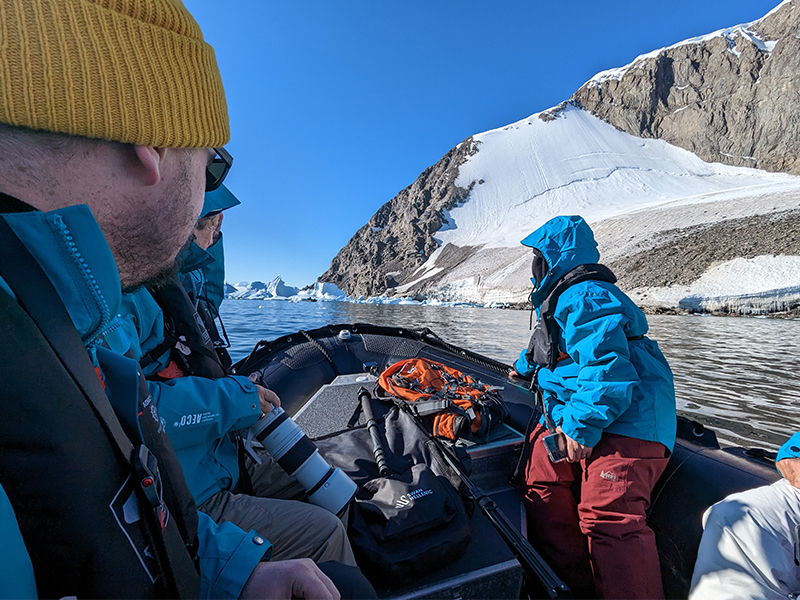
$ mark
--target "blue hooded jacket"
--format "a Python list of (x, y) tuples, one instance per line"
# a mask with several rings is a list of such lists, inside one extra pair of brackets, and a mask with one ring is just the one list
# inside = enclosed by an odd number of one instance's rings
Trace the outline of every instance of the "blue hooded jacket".
[[(109, 398), (117, 414), (130, 411), (136, 414), (138, 396), (138, 362), (120, 354), (129, 348), (111, 349), (100, 346), (102, 339), (117, 339), (121, 344), (124, 324), (118, 315), (122, 295), (119, 277), (113, 255), (89, 208), (83, 204), (47, 212), (34, 211), (4, 215), (9, 224), (43, 269), (58, 293), (93, 362), (103, 372)], [(198, 513), (198, 560), (201, 580), (200, 598), (237, 598), (253, 570), (260, 561), (271, 554), (271, 547), (253, 531), (246, 532), (228, 521), (217, 525), (205, 513)], [(0, 555), (1, 561), (20, 565), (17, 581), (20, 587), (12, 589), (21, 596), (32, 594), (25, 559), (14, 533), (13, 510), (0, 493), (0, 534), (7, 533)], [(6, 283), (0, 278), (0, 293), (14, 294)]]
[[(569, 355), (552, 370), (543, 368), (538, 372), (537, 382), (544, 395), (546, 408), (553, 420), (569, 437), (588, 447), (596, 446), (603, 432), (662, 443), (671, 450), (674, 444), (676, 429), (676, 406), (672, 373), (656, 342), (647, 338), (632, 340), (648, 331), (646, 317), (626, 295), (611, 283), (587, 279), (570, 287), (558, 298), (554, 313), (559, 332), (559, 351)], [(529, 296), (537, 312), (558, 281), (579, 265), (596, 263), (600, 260), (596, 241), (588, 224), (580, 216), (559, 216), (550, 220), (523, 240), (522, 244), (540, 250), (550, 268), (538, 287)], [(521, 375), (530, 375), (536, 367), (527, 361), (524, 350), (515, 364), (515, 368)]]
[[(196, 267), (189, 274), (205, 297), (214, 318), (219, 315), (219, 308), (224, 298), (225, 280), (223, 240), (221, 231), (220, 237), (205, 250), (206, 255), (212, 259)], [(205, 194), (205, 202), (201, 213), (201, 217), (224, 211), (241, 204), (238, 199), (225, 185), (221, 185), (218, 189)]]

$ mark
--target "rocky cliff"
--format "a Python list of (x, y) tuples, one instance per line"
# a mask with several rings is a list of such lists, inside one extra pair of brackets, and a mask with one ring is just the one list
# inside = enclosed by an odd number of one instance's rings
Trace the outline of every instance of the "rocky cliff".
[(752, 24), (735, 27), (681, 43), (638, 58), (628, 66), (598, 74), (574, 94), (573, 100), (592, 113), (623, 131), (640, 137), (661, 139), (695, 153), (706, 161), (796, 174), (800, 174), (800, 40), (800, 2), (792, 0), (780, 5), (763, 19)]
[(394, 198), (383, 205), (334, 258), (329, 269), (318, 280), (322, 282), (333, 283), (352, 296), (372, 296), (381, 294), (407, 279), (439, 247), (433, 235), (446, 224), (444, 211), (455, 207), (468, 196), (470, 190), (455, 186), (459, 166), (477, 150), (471, 137), (449, 151), (439, 162), (425, 170), (413, 184), (403, 190)]

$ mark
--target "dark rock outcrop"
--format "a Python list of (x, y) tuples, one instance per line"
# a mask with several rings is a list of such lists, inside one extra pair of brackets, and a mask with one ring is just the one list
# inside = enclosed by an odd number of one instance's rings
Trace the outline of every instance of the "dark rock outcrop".
[(455, 186), (459, 166), (476, 151), (476, 144), (469, 138), (447, 153), (439, 162), (425, 170), (413, 184), (403, 190), (394, 198), (382, 206), (373, 216), (351, 239), (332, 261), (329, 269), (318, 280), (333, 283), (352, 296), (375, 296), (404, 283), (415, 270), (426, 261), (439, 245), (432, 236), (446, 224), (444, 211), (454, 208), (467, 197), (469, 190)]
[[(707, 161), (795, 174), (800, 174), (800, 17), (800, 0), (791, 0), (747, 30), (740, 29), (699, 42), (677, 45), (631, 64), (618, 79), (613, 76), (596, 77), (578, 90), (571, 100), (619, 129), (638, 137), (657, 138), (691, 151)], [(776, 42), (770, 53), (768, 42)]]
[(629, 256), (610, 262), (609, 266), (618, 278), (620, 287), (627, 290), (643, 287), (665, 287), (673, 285), (688, 285), (700, 278), (702, 274), (715, 265), (739, 258), (752, 258), (763, 255), (791, 255), (800, 256), (800, 210), (791, 210), (770, 214), (764, 214), (663, 231), (647, 241), (649, 247), (639, 250), (633, 249)]

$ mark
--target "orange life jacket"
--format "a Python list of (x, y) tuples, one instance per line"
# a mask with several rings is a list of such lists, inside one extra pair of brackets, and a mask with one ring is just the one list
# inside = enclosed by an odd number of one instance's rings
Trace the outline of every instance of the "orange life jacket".
[(433, 415), (432, 434), (454, 440), (460, 437), (481, 436), (487, 433), (492, 419), (488, 407), (499, 407), (502, 415), (502, 406), (499, 395), (496, 390), (455, 369), (434, 361), (422, 358), (413, 358), (400, 361), (388, 367), (379, 377), (378, 386), (410, 407), (417, 416), (422, 417)]

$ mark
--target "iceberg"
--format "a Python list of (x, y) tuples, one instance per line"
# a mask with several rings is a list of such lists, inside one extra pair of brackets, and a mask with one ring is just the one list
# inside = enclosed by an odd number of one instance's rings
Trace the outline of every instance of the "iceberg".
[[(299, 292), (298, 288), (286, 285), (280, 275), (268, 283), (257, 281), (248, 284), (242, 289), (238, 289), (234, 292), (226, 295), (226, 297), (237, 299), (281, 299), (285, 300), (294, 296)], [(234, 287), (240, 288), (241, 283)]]
[(309, 300), (326, 301), (333, 301), (338, 300), (343, 302), (346, 298), (346, 293), (337, 287), (335, 284), (323, 282), (316, 282), (313, 287), (295, 293), (293, 301)]

